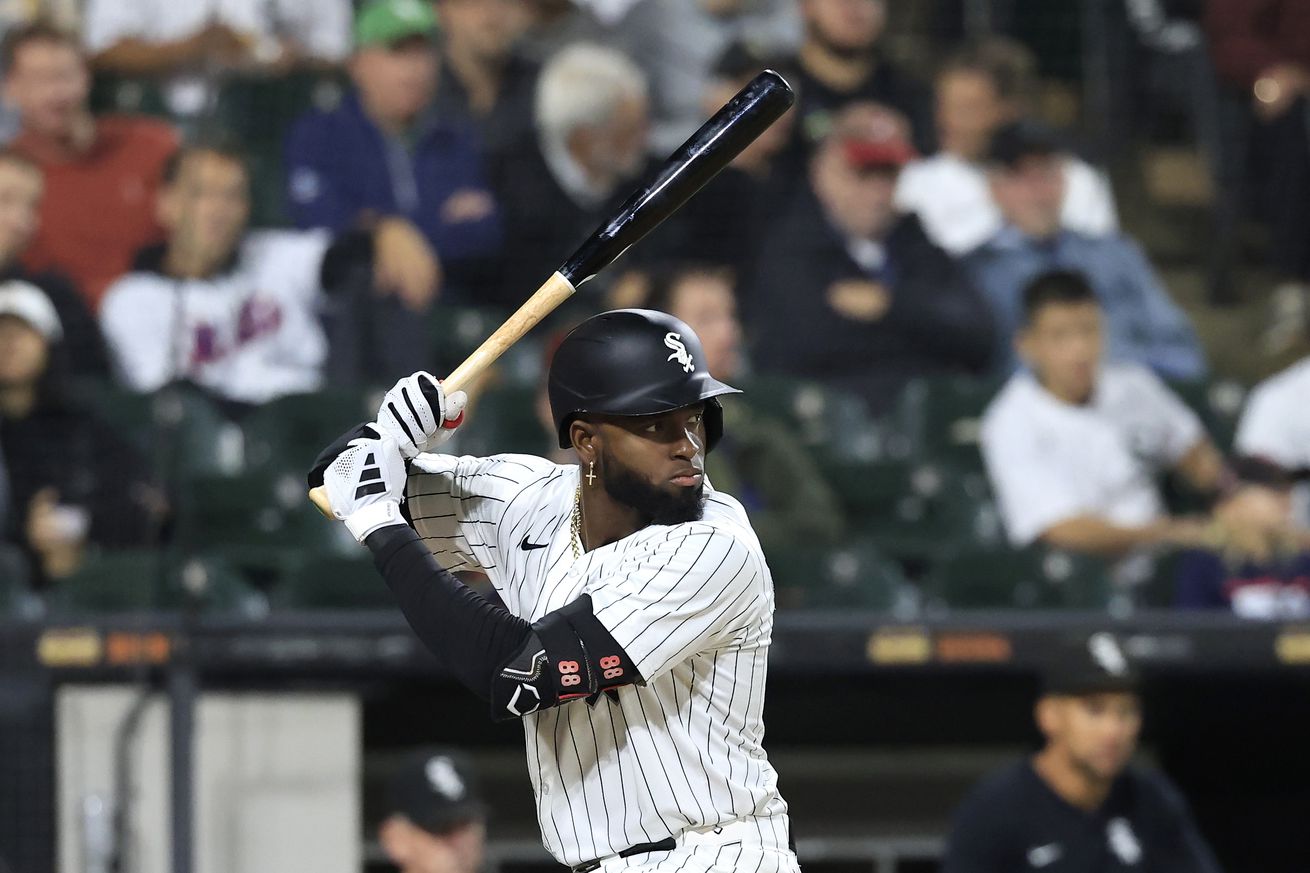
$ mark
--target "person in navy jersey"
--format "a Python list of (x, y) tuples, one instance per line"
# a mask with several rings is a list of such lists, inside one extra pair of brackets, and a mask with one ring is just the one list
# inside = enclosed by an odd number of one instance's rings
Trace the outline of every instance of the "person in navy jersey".
[(1046, 744), (1036, 754), (998, 770), (975, 787), (956, 812), (941, 869), (942, 873), (1076, 873), (1219, 873), (1220, 867), (1199, 831), (1179, 790), (1159, 771), (1129, 764), (1135, 751), (1142, 720), (1137, 670), (1118, 639), (1109, 632), (1098, 632), (1079, 639), (1065, 651), (1053, 653), (1034, 712)]
[[(333, 111), (313, 111), (297, 121), (288, 134), (285, 157), (289, 211), (299, 228), (325, 228), (337, 233), (370, 228), (382, 218), (406, 220), (377, 243), (394, 253), (403, 270), (421, 276), (433, 296), (444, 288), (466, 290), (477, 286), (501, 245), (501, 229), (495, 200), (485, 183), (478, 141), (471, 129), (446, 122), (431, 111), (441, 65), (436, 46), (440, 26), (430, 4), (416, 0), (373, 0), (361, 8), (355, 23), (356, 48), (348, 65), (354, 88)], [(396, 284), (404, 285), (409, 276), (396, 276)]]

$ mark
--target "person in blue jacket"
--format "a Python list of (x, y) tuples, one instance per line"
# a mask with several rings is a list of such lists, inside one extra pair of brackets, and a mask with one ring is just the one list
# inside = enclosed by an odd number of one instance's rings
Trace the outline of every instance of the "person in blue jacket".
[(360, 9), (354, 25), (355, 48), (348, 67), (354, 87), (334, 110), (310, 112), (293, 125), (286, 142), (287, 192), (290, 216), (301, 228), (327, 228), (336, 233), (373, 227), (381, 218), (405, 218), (405, 222), (388, 222), (389, 231), (376, 237), (377, 286), (395, 291), (419, 311), (440, 291), (448, 297), (469, 296), (501, 248), (501, 229), (496, 202), (485, 181), (478, 141), (472, 130), (442, 121), (431, 109), (440, 70), (438, 50), (439, 23), (431, 4), (420, 0), (371, 0)]

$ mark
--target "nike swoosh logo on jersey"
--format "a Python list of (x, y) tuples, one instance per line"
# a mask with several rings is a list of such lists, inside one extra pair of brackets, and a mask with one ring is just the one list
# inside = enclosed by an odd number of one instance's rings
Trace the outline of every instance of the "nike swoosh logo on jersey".
[(529, 538), (526, 534), (520, 544), (521, 550), (526, 551), (547, 548), (549, 543), (538, 544), (529, 542)]
[(1045, 867), (1060, 859), (1063, 853), (1062, 847), (1057, 843), (1053, 843), (1031, 848), (1027, 854), (1027, 859), (1030, 865), (1035, 868)]

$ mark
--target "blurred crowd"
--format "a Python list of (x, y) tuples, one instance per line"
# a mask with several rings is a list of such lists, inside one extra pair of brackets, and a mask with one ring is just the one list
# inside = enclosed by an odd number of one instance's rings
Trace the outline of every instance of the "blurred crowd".
[[(366, 392), (417, 369), (448, 370), (469, 342), (467, 320), (492, 327), (532, 292), (649, 171), (762, 68), (778, 69), (797, 90), (797, 104), (678, 214), (578, 294), (477, 389), (471, 421), (538, 388), (551, 345), (572, 322), (603, 307), (646, 306), (670, 311), (700, 333), (715, 376), (752, 387), (750, 400), (727, 408), (726, 440), (710, 459), (711, 481), (743, 499), (769, 552), (819, 566), (828, 554), (862, 544), (859, 575), (880, 567), (925, 598), (944, 560), (975, 550), (1096, 561), (1116, 603), (1154, 589), (1152, 605), (1230, 609), (1253, 618), (1310, 614), (1310, 358), (1269, 378), (1233, 409), (1235, 438), (1217, 433), (1207, 404), (1207, 351), (1143, 246), (1121, 228), (1113, 186), (1072, 135), (1042, 118), (1040, 61), (1028, 45), (999, 34), (971, 38), (907, 66), (888, 47), (888, 0), (217, 0), (57, 0), (1, 6), (4, 150), (0, 151), (0, 480), (0, 574), (53, 590), (104, 555), (158, 546), (190, 547), (186, 426), (130, 399), (181, 390), (180, 410), (229, 440), (205, 476), (270, 475), (255, 451), (257, 426), (329, 396)], [(1269, 223), (1279, 331), (1303, 338), (1310, 316), (1310, 6), (1296, 0), (1210, 0), (1199, 18), (1218, 78), (1240, 101), (1281, 181)], [(514, 429), (488, 435), (486, 449), (550, 451), (549, 429), (509, 414)], [(983, 511), (954, 542), (945, 527), (967, 491)], [(943, 421), (923, 411), (965, 393), (977, 408)], [(928, 550), (886, 537), (888, 516), (933, 541)], [(926, 448), (948, 438), (966, 447), (946, 461)], [(232, 512), (264, 518), (253, 493)], [(834, 586), (862, 587), (836, 567)], [(147, 435), (128, 416), (147, 409)]]

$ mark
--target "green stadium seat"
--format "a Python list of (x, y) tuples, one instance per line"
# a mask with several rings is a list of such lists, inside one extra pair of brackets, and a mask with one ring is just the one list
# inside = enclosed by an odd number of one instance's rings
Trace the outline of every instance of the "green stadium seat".
[(51, 614), (60, 616), (118, 613), (181, 609), (191, 598), (206, 612), (239, 613), (250, 616), (261, 616), (268, 607), (262, 596), (247, 585), (240, 575), (220, 561), (210, 558), (190, 558), (180, 561), (168, 553), (160, 551), (123, 551), (92, 556), (73, 574), (57, 582), (49, 596)]
[(1239, 383), (1231, 379), (1203, 380), (1175, 380), (1169, 382), (1169, 386), (1198, 416), (1221, 451), (1229, 451), (1232, 447), (1246, 395), (1246, 389)]
[(170, 385), (150, 395), (128, 391), (103, 381), (91, 380), (74, 386), (75, 396), (154, 464), (156, 474), (165, 482), (207, 475), (226, 475), (238, 472), (245, 466), (243, 434), (240, 427), (227, 417), (216, 402), (197, 388), (183, 384)]
[(550, 435), (538, 419), (535, 411), (536, 389), (531, 387), (513, 387), (504, 386), (490, 389), (476, 399), (468, 414), (467, 423), (459, 429), (454, 447), (459, 453), (483, 456), (501, 453), (516, 453), (541, 454), (551, 447)]
[(145, 78), (124, 77), (100, 73), (94, 77), (89, 102), (92, 109), (96, 114), (110, 113), (143, 114), (171, 120), (172, 116), (165, 99), (163, 86), (156, 80)]
[(370, 556), (365, 553), (351, 557), (324, 555), (310, 555), (271, 591), (270, 600), (273, 607), (281, 610), (310, 609), (358, 610), (363, 609), (396, 609), (396, 602), (390, 591), (379, 576)]
[(429, 317), (429, 327), (437, 374), (444, 374), (452, 371), (506, 320), (510, 313), (495, 307), (485, 307), (438, 303), (432, 307)]
[(830, 389), (816, 383), (779, 376), (760, 376), (751, 379), (741, 386), (745, 392), (742, 399), (761, 414), (777, 418), (787, 425), (803, 444), (827, 456), (842, 459), (873, 459), (882, 453), (882, 432), (870, 415), (863, 399)]
[(243, 423), (246, 465), (250, 470), (284, 469), (306, 473), (321, 450), (356, 424), (375, 419), (379, 392), (344, 389), (329, 389), (313, 393), (290, 395), (275, 399), (253, 411)]
[(930, 560), (959, 549), (988, 547), (1000, 543), (1003, 531), (985, 476), (977, 471), (961, 470), (946, 464), (913, 461), (845, 462), (824, 459), (820, 466), (842, 503), (853, 529), (877, 543), (885, 553), (906, 561)]
[(342, 525), (324, 519), (307, 499), (304, 474), (293, 472), (260, 472), (231, 477), (208, 477), (195, 480), (188, 487), (181, 510), (181, 541), (193, 551), (222, 554), (242, 564), (277, 561), (288, 551), (311, 550), (333, 554), (348, 553), (358, 547)]
[(776, 601), (779, 608), (850, 608), (890, 612), (912, 590), (897, 564), (888, 558), (870, 541), (855, 541), (841, 548), (800, 546), (796, 547), (776, 547), (766, 556), (773, 576)]
[(962, 551), (938, 561), (930, 573), (925, 587), (932, 604), (952, 610), (1031, 608), (1058, 609), (1104, 609), (1109, 606), (1113, 593), (1108, 563), (1100, 559), (1039, 547), (1024, 550)]
[(982, 461), (979, 444), (982, 414), (1003, 383), (994, 379), (956, 378), (915, 379), (906, 386), (894, 415), (893, 455), (931, 459), (947, 462), (966, 469), (981, 469)]

